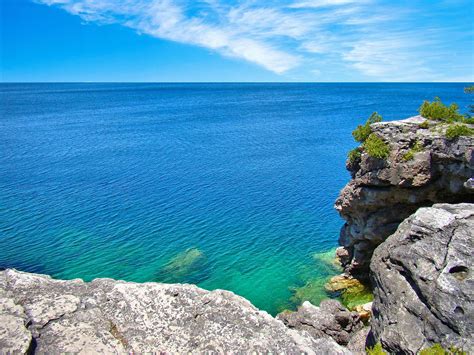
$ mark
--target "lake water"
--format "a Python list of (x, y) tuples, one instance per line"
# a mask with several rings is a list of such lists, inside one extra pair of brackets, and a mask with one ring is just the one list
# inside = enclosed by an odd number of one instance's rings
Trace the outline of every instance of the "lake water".
[(247, 298), (255, 305), (272, 313), (294, 306), (309, 294), (314, 303), (326, 296), (322, 287), (326, 279), (339, 271), (331, 263), (342, 221), (333, 208), (334, 199), (350, 177), (344, 166), (347, 152), (355, 146), (350, 132), (376, 110), (387, 120), (400, 119), (415, 115), (422, 100), (439, 96), (446, 102), (456, 101), (465, 113), (470, 97), (462, 92), (465, 84), (0, 84), (0, 267), (50, 274), (61, 279), (109, 277), (133, 281), (194, 282), (206, 289), (227, 289)]

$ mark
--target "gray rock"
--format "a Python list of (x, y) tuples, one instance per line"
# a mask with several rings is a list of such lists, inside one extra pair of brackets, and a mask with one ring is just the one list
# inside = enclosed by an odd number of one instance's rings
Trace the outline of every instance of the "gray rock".
[(436, 204), (430, 208), (421, 208), (401, 224), (395, 233), (376, 249), (371, 262), (371, 276), (374, 287), (374, 295), (372, 329), (375, 339), (380, 341), (385, 348), (393, 353), (415, 354), (421, 349), (440, 342), (445, 348), (455, 346), (466, 351), (474, 351), (474, 279), (473, 275), (474, 229), (474, 204)]
[(197, 352), (262, 352), (328, 354), (351, 354), (333, 340), (325, 338), (315, 339), (306, 332), (288, 328), (280, 321), (257, 309), (245, 299), (227, 291), (218, 290), (210, 292), (191, 285), (148, 283), (141, 284), (100, 278), (87, 284), (81, 280), (61, 281), (43, 275), (29, 274), (10, 269), (0, 272), (0, 353), (24, 353), (28, 351), (39, 353), (142, 353), (161, 352), (174, 353)]
[(367, 326), (360, 329), (353, 334), (348, 344), (347, 345), (347, 349), (358, 355), (366, 355), (367, 341), (371, 328)]
[[(460, 137), (453, 140), (447, 139), (444, 134), (446, 126), (434, 127), (427, 129), (420, 128), (419, 123), (424, 121), (423, 117), (417, 116), (406, 120), (376, 123), (371, 126), (373, 131), (390, 146), (390, 155), (387, 160), (373, 158), (364, 152), (357, 163), (347, 163), (352, 179), (341, 192), (334, 206), (346, 221), (342, 229), (339, 241), (347, 253), (339, 252), (345, 271), (360, 278), (368, 278), (368, 269), (371, 256), (375, 248), (397, 229), (398, 225), (419, 208), (442, 202), (451, 203), (469, 202), (474, 204), (474, 191), (466, 181), (474, 176), (474, 137)], [(412, 160), (405, 160), (404, 156), (416, 143), (422, 147), (422, 151), (415, 153)]]
[(344, 345), (348, 344), (354, 332), (362, 328), (363, 324), (357, 312), (352, 312), (348, 310), (335, 300), (323, 300), (318, 308), (307, 301), (302, 304), (296, 312), (282, 312), (276, 317), (281, 320), (289, 327), (293, 329), (303, 330), (307, 332), (315, 338), (332, 338), (339, 344)]

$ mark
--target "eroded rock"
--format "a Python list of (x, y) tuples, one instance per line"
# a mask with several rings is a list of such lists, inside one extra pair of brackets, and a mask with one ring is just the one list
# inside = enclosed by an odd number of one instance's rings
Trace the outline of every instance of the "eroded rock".
[(381, 341), (384, 348), (394, 353), (415, 354), (421, 349), (440, 342), (445, 348), (453, 346), (468, 352), (474, 350), (474, 279), (473, 275), (474, 229), (474, 204), (436, 204), (430, 208), (422, 208), (402, 223), (394, 234), (376, 249), (371, 262), (371, 276), (374, 286), (372, 329), (375, 339)]
[(276, 317), (282, 320), (287, 326), (293, 329), (303, 330), (307, 332), (315, 338), (332, 338), (339, 344), (344, 345), (348, 344), (354, 332), (362, 328), (363, 324), (357, 312), (352, 312), (348, 310), (335, 300), (323, 300), (319, 307), (315, 306), (308, 302), (303, 303), (296, 312), (282, 312)]
[(0, 271), (0, 353), (24, 353), (28, 351), (39, 353), (128, 353), (145, 353), (158, 352), (177, 353), (200, 352), (260, 352), (327, 354), (351, 354), (330, 338), (315, 338), (303, 330), (289, 329), (280, 321), (257, 309), (245, 299), (227, 291), (218, 290), (210, 292), (191, 285), (148, 283), (141, 284), (100, 278), (87, 284), (81, 280), (61, 281), (42, 275), (31, 274), (10, 270)]
[[(371, 126), (373, 131), (390, 146), (390, 156), (385, 160), (373, 158), (366, 153), (362, 154), (360, 161), (346, 163), (353, 179), (343, 188), (334, 206), (346, 221), (342, 229), (339, 241), (343, 248), (337, 254), (347, 272), (362, 279), (368, 277), (368, 268), (373, 250), (389, 236), (394, 233), (400, 223), (419, 208), (442, 202), (451, 203), (474, 202), (474, 191), (471, 187), (470, 178), (474, 177), (474, 137), (460, 137), (450, 140), (445, 137), (445, 127), (420, 128), (419, 124), (425, 120), (420, 115), (406, 120), (376, 123)], [(418, 149), (413, 154), (411, 160), (405, 155), (416, 145)]]

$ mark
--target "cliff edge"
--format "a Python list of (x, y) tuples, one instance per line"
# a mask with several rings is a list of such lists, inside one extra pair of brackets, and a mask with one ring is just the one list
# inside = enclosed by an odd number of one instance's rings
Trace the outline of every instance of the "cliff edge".
[(470, 179), (474, 176), (474, 136), (461, 136), (449, 139), (446, 135), (447, 125), (439, 124), (420, 116), (416, 116), (405, 120), (374, 123), (370, 126), (373, 133), (379, 137), (390, 149), (387, 159), (373, 157), (363, 151), (356, 159), (348, 160), (346, 165), (352, 176), (351, 181), (344, 187), (335, 203), (335, 207), (346, 222), (341, 230), (339, 242), (342, 247), (336, 252), (346, 272), (363, 279), (368, 277), (369, 264), (373, 252), (389, 235), (393, 234), (401, 222), (421, 207), (430, 206), (436, 203), (447, 203), (474, 202), (474, 188)]
[(87, 284), (79, 279), (67, 281), (53, 279), (45, 275), (30, 274), (10, 269), (0, 272), (0, 353), (7, 353), (173, 353), (207, 352), (222, 353), (235, 352), (333, 354), (351, 354), (330, 338), (313, 338), (307, 332), (294, 330), (285, 326), (283, 322), (256, 308), (248, 301), (228, 291), (217, 290), (210, 292), (191, 285), (150, 283), (141, 284), (107, 279), (97, 279)]

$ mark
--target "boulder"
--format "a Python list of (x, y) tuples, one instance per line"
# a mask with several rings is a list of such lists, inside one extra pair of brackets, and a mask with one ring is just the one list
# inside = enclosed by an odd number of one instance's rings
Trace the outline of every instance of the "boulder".
[(335, 300), (323, 300), (319, 307), (313, 305), (309, 302), (305, 302), (300, 306), (296, 312), (282, 312), (276, 317), (283, 321), (286, 325), (292, 329), (304, 330), (314, 338), (323, 338), (334, 339), (338, 344), (347, 345), (351, 339), (354, 332), (363, 328), (363, 324), (357, 312), (352, 312), (348, 310)]
[(373, 335), (376, 341), (380, 341), (384, 348), (392, 353), (415, 354), (421, 349), (440, 343), (445, 349), (453, 346), (468, 352), (474, 351), (474, 279), (473, 275), (474, 235), (474, 204), (460, 203), (462, 204), (436, 204), (428, 208), (421, 208), (401, 224), (395, 233), (391, 236), (375, 250), (371, 263), (371, 277), (374, 288), (373, 317), (371, 322)]

